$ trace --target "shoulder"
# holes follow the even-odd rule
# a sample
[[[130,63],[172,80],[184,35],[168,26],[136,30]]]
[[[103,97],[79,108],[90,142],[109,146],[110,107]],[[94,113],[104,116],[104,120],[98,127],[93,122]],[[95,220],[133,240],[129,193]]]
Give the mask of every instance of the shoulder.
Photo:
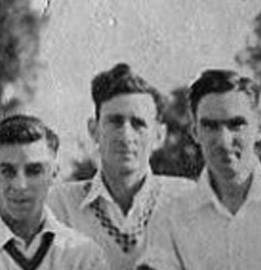
[[[60,200],[61,200],[70,198],[74,200],[81,200],[81,199],[86,197],[86,196],[89,192],[92,185],[92,180],[85,180],[81,181],[69,182],[63,183],[59,183],[52,186],[49,192],[49,198],[58,198],[59,196]]]
[[[56,232],[57,237],[57,241],[61,244],[66,244],[66,248],[73,250],[73,249],[78,251],[79,250],[84,247],[86,249],[91,250],[95,249],[94,250],[99,249],[98,245],[90,238],[86,236],[72,228],[68,227],[59,221],[57,221],[57,234]]]
[[[177,204],[175,202],[176,199],[185,195],[185,194],[190,192],[196,188],[196,183],[192,180],[190,180],[186,178],[170,176],[160,175],[155,175],[154,178],[159,184],[160,189],[157,206],[157,209],[161,212],[166,210],[166,207],[172,207],[173,204]]]
[[[74,259],[78,258],[78,260],[84,261],[88,260],[88,264],[91,261],[97,262],[99,259],[105,263],[105,257],[104,253],[102,249],[94,240],[87,236],[79,232],[74,229],[70,228],[58,221],[56,221],[56,227],[57,229],[55,241],[54,243],[59,250],[63,250],[64,254]]]
[[[154,175],[155,179],[160,182],[162,192],[168,195],[168,194],[172,196],[178,196],[188,191],[195,189],[196,186],[196,182],[193,180],[183,177],[174,176],[160,175]]]
[[[169,217],[168,217],[171,222],[178,223],[177,221],[180,221],[183,225],[184,221],[185,223],[190,222],[190,220],[194,219],[194,216],[198,214],[201,208],[200,205],[202,205],[202,196],[200,188],[198,183],[195,183],[195,185],[193,188],[189,189],[182,193],[178,196],[172,197],[172,200],[170,200],[169,209]]]

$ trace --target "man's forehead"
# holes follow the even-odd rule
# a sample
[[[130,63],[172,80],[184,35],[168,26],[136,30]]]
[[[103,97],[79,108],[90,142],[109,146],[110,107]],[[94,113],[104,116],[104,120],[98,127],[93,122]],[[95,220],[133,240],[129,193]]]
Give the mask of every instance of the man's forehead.
[[[116,115],[124,117],[130,117],[132,116],[140,118],[147,118],[155,116],[157,111],[156,105],[152,96],[146,93],[136,93],[132,94],[123,94],[116,96],[109,100],[103,103],[101,110],[101,115],[107,117],[107,116]]]
[[[246,93],[242,92],[234,91],[230,91],[221,94],[211,93],[203,97],[198,106],[197,114],[198,118],[204,117],[215,118],[223,118],[223,117],[227,118],[239,116],[245,117],[249,117],[251,115],[256,111],[253,107],[251,101],[249,97]]]
[[[20,144],[4,145],[0,145],[0,162],[11,162],[15,163],[36,162],[45,162],[50,160],[52,156],[47,144],[44,140],[40,140],[35,142],[29,143]]]

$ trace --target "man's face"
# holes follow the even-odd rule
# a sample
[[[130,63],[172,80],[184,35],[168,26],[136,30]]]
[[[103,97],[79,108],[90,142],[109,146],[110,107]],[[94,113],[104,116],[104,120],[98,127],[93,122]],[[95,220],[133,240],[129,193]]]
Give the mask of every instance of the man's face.
[[[258,114],[252,107],[248,96],[242,92],[231,91],[221,94],[208,94],[199,102],[194,125],[194,133],[196,140],[201,146],[206,163],[209,169],[217,179],[225,181],[244,181],[249,175],[253,169],[255,153],[254,148],[255,143],[258,139],[259,132],[258,125]]]
[[[98,142],[103,168],[109,170],[116,174],[126,174],[136,172],[143,172],[148,168],[149,160],[152,151],[157,144],[161,127],[156,118],[156,106],[152,97],[148,94],[135,94],[125,94],[119,95],[103,103],[101,109],[100,118],[97,124],[96,141]]]
[[[0,212],[1,216],[19,221],[29,221],[41,215],[44,202],[53,177],[55,168],[54,163],[54,157],[48,148],[45,140],[41,140],[27,144],[4,145],[0,147]]]

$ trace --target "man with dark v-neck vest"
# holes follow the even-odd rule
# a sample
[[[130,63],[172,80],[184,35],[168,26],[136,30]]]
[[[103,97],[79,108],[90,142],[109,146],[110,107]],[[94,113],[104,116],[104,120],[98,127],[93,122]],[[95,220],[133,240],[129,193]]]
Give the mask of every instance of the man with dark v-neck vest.
[[[151,86],[140,76],[134,73],[127,64],[119,63],[108,70],[97,75],[92,82],[92,96],[95,104],[96,112],[95,118],[91,119],[88,124],[90,133],[95,142],[100,155],[100,166],[97,173],[91,181],[72,182],[54,186],[50,191],[49,204],[59,219],[94,239],[103,247],[113,270],[133,270],[136,261],[146,249],[148,240],[147,233],[148,228],[161,213],[165,211],[165,206],[170,203],[173,197],[180,194],[184,190],[191,188],[195,183],[182,178],[161,176],[153,174],[149,162],[151,154],[161,143],[164,138],[165,127],[161,121],[163,104],[161,95],[155,88]]]
[[[0,243],[0,270],[105,270],[109,269],[102,251],[94,241],[83,236],[59,222],[45,204],[46,197],[50,186],[55,178],[58,171],[58,167],[56,161],[56,155],[59,145],[59,141],[57,135],[37,118],[32,116],[18,115],[7,117],[0,124]]]

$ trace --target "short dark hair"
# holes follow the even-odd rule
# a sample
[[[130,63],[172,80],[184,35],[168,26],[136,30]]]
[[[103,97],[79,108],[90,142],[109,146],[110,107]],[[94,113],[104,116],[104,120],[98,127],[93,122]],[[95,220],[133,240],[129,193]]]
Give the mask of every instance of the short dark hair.
[[[25,144],[34,142],[42,139],[46,140],[48,148],[56,155],[59,147],[59,139],[55,132],[48,127],[38,118],[33,116],[23,115],[22,114],[11,116],[6,118],[0,122],[0,145]]]
[[[250,78],[241,76],[236,72],[232,70],[212,69],[214,70],[207,70],[202,73],[199,79],[198,79],[191,85],[190,90],[191,90],[189,95],[190,105],[193,116],[196,116],[197,108],[200,101],[203,97],[207,95],[212,93],[221,94],[230,91],[241,91],[247,94],[250,98],[251,104],[254,108],[259,105],[260,93],[260,89]]]
[[[104,71],[95,76],[92,82],[92,97],[95,104],[95,108],[96,118],[99,120],[102,103],[107,101],[118,95],[125,94],[131,94],[136,93],[147,94],[151,95],[155,103],[157,111],[157,119],[160,120],[162,119],[162,113],[164,102],[163,96],[153,87],[146,82],[143,78],[133,73],[129,65],[125,63],[118,63],[109,70],[108,71]]]

